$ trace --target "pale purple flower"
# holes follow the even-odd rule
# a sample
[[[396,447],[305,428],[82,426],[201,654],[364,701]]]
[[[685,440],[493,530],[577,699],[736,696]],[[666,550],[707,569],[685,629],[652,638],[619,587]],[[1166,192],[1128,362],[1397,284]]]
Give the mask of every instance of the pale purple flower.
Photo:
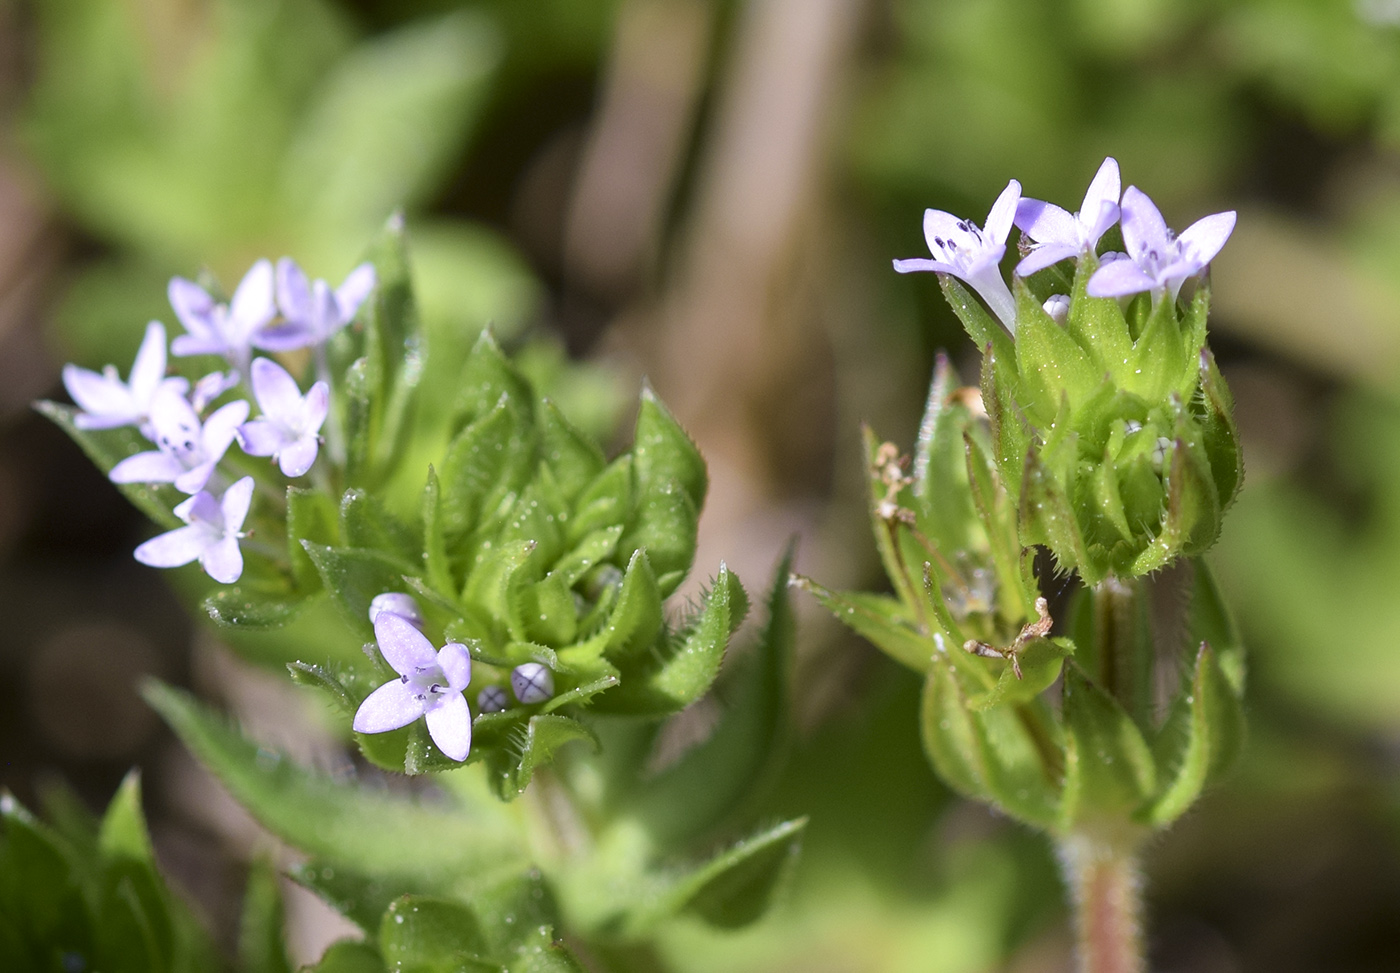
[[[532,662],[519,665],[511,672],[511,685],[517,699],[525,705],[542,702],[550,698],[553,694],[554,689],[552,673],[547,667],[539,663]]]
[[[339,288],[332,290],[325,280],[309,281],[299,266],[289,258],[281,258],[276,267],[277,301],[285,322],[265,330],[255,337],[257,347],[272,351],[285,351],[323,343],[353,319],[360,306],[374,288],[376,281],[375,267],[369,263],[361,264],[349,273]]]
[[[380,613],[388,611],[402,617],[422,631],[424,620],[416,600],[406,593],[396,592],[386,592],[373,597],[367,613],[370,621],[373,625]]]
[[[1227,241],[1236,223],[1236,213],[1232,211],[1214,214],[1197,221],[1177,236],[1166,225],[1158,209],[1147,196],[1131,185],[1122,197],[1122,232],[1127,253],[1125,257],[1106,261],[1088,282],[1087,293],[1094,297],[1125,297],[1145,291],[1152,292],[1154,305],[1165,294],[1175,300],[1185,280],[1202,272]]]
[[[196,382],[190,395],[191,405],[196,413],[203,413],[207,406],[227,391],[237,386],[242,379],[237,371],[231,370],[227,372],[215,372],[204,376]]]
[[[430,641],[410,621],[395,613],[384,611],[377,615],[374,626],[380,652],[399,677],[379,687],[362,702],[353,720],[353,730],[363,733],[382,733],[402,727],[421,717],[425,718],[430,736],[441,751],[456,761],[465,761],[470,751],[472,724],[469,708],[463,693],[471,678],[471,657],[465,646],[454,642],[447,642],[440,651],[435,651]]]
[[[1029,276],[1062,260],[1093,252],[1102,236],[1119,218],[1120,175],[1117,161],[1110,157],[1104,160],[1089,187],[1079,211],[1072,215],[1055,204],[1033,199],[1022,199],[1017,206],[1015,225],[1037,245],[1016,267],[1016,275]]]
[[[171,345],[171,352],[178,356],[209,354],[223,355],[241,374],[246,374],[254,336],[274,319],[275,313],[273,269],[270,262],[264,259],[256,262],[240,282],[229,304],[219,304],[198,284],[180,277],[171,279],[168,290],[169,300],[187,333],[175,338]]]
[[[205,572],[216,581],[227,585],[237,581],[243,570],[243,558],[237,542],[245,535],[240,532],[250,506],[254,485],[252,477],[243,477],[228,488],[221,499],[216,500],[210,492],[200,491],[174,508],[174,512],[187,525],[160,535],[140,545],[134,553],[137,560],[150,566],[165,568],[178,567],[198,559]]]
[[[167,358],[165,329],[160,322],[152,321],[148,325],[127,382],[122,382],[115,367],[108,364],[101,374],[71,364],[65,365],[62,375],[65,387],[82,411],[75,416],[74,422],[78,429],[105,429],[136,424],[149,436],[148,423],[152,400],[160,388],[166,387],[181,395],[189,385],[184,378],[165,378]]]
[[[319,431],[327,416],[329,407],[329,386],[320,380],[303,396],[291,374],[271,360],[259,357],[251,365],[251,385],[262,414],[260,418],[241,425],[238,430],[239,441],[245,452],[255,456],[272,456],[278,463],[283,473],[289,477],[300,477],[310,469],[316,458],[319,446]]]
[[[981,295],[993,312],[1011,332],[1015,332],[1015,301],[999,267],[1020,197],[1021,187],[1017,180],[1011,180],[992,206],[984,226],[980,228],[970,220],[964,220],[943,211],[928,209],[924,212],[923,229],[933,259],[916,258],[893,261],[895,270],[901,273],[928,271],[950,274],[967,282]]]
[[[138,483],[169,482],[182,492],[194,494],[204,489],[217,465],[233,441],[237,428],[247,417],[249,404],[241,400],[224,405],[202,423],[188,401],[173,387],[162,387],[153,398],[150,419],[156,450],[133,454],[115,465],[108,476],[115,483]]]

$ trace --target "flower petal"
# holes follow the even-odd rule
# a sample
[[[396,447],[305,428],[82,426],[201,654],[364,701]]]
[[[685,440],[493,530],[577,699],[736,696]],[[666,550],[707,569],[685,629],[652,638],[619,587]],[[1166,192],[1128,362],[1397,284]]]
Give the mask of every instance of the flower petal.
[[[291,479],[305,475],[313,465],[318,453],[319,445],[315,435],[304,435],[288,443],[278,454],[278,464],[283,474]]]
[[[252,338],[251,345],[266,351],[281,352],[296,350],[316,343],[317,337],[313,331],[302,322],[299,321],[261,329]]]
[[[396,679],[379,687],[362,702],[355,716],[351,727],[358,733],[379,733],[397,729],[412,722],[423,714],[422,702],[416,698],[415,690],[400,680]]]
[[[926,258],[894,259],[893,265],[896,272],[903,273],[926,271],[959,275],[959,269],[943,262]]]
[[[1204,268],[1220,251],[1231,234],[1236,222],[1236,214],[1233,210],[1207,216],[1197,221],[1181,233],[1177,240],[1182,259],[1194,265],[1197,270]]]
[[[286,426],[295,427],[302,408],[303,398],[296,382],[287,371],[271,359],[259,357],[251,363],[251,382],[254,395],[264,415],[274,421]]]
[[[963,227],[968,223],[964,219],[943,211],[932,209],[925,209],[923,219],[923,230],[927,245],[931,253],[937,254],[940,250],[937,241],[951,237],[962,237],[968,233]]]
[[[1018,205],[1014,224],[1032,240],[1042,244],[1056,244],[1071,245],[1077,252],[1080,242],[1080,230],[1078,222],[1073,215],[1055,204],[1035,199],[1021,199]]]
[[[222,532],[222,510],[217,500],[208,492],[200,491],[174,507],[174,513],[188,524],[206,524]]]
[[[284,316],[290,320],[297,321],[303,320],[309,315],[311,294],[308,279],[297,263],[290,258],[284,257],[279,260],[276,267],[276,283],[277,301]]]
[[[470,753],[472,722],[467,702],[460,692],[453,692],[425,712],[425,717],[429,733],[433,741],[444,754],[456,761],[464,761]]]
[[[471,657],[466,647],[459,643],[449,642],[437,653],[437,662],[448,680],[450,687],[457,692],[465,689],[471,680]]]
[[[172,455],[159,451],[147,451],[132,455],[116,464],[109,473],[109,480],[115,484],[173,482],[187,471],[185,467]]]
[[[206,460],[184,471],[173,479],[173,485],[182,492],[192,495],[204,490],[213,474],[216,464],[215,460]]]
[[[250,506],[255,484],[252,476],[245,476],[231,485],[225,492],[220,501],[224,530],[230,534],[235,534],[240,531]]]
[[[64,365],[62,376],[65,387],[75,402],[94,422],[102,423],[88,428],[107,428],[126,424],[138,418],[135,404],[127,387],[114,378],[72,364]]]
[[[171,342],[170,349],[172,354],[178,357],[186,357],[198,355],[221,355],[229,348],[228,343],[220,336],[209,334],[186,334],[175,337]]]
[[[1162,258],[1171,244],[1171,235],[1159,210],[1149,198],[1134,186],[1130,186],[1123,194],[1121,206],[1121,224],[1125,247],[1130,257],[1140,264],[1149,251],[1156,251]]]
[[[427,638],[407,620],[391,612],[381,612],[374,622],[375,634],[381,653],[392,668],[403,675],[411,675],[436,665],[437,654]]]
[[[207,527],[199,525],[189,525],[164,533],[138,546],[134,553],[136,560],[149,566],[163,568],[177,567],[187,564],[201,556],[214,536]]]
[[[1034,248],[1015,268],[1015,275],[1022,277],[1027,277],[1065,259],[1077,256],[1081,251],[1076,244],[1056,242],[1043,244]]]
[[[212,335],[213,329],[211,318],[216,302],[203,288],[191,281],[178,276],[172,278],[168,286],[168,299],[180,322],[190,335],[207,337]]]
[[[335,292],[341,322],[346,323],[353,319],[360,306],[372,291],[378,281],[373,263],[366,262],[353,269]]]
[[[236,289],[230,304],[230,323],[235,339],[246,343],[252,333],[272,319],[275,314],[274,279],[273,267],[268,260],[263,259],[256,262],[245,275]]]
[[[992,206],[983,229],[984,234],[988,241],[997,244],[1004,244],[1015,219],[1021,194],[1021,186],[1017,180],[1011,179]]]
[[[1145,273],[1131,259],[1119,259],[1101,265],[1087,283],[1086,293],[1092,297],[1123,297],[1155,289],[1159,284]]]
[[[1087,190],[1079,212],[1080,222],[1087,228],[1095,226],[1099,216],[1103,213],[1105,204],[1111,204],[1116,212],[1121,194],[1121,179],[1118,163],[1111,157],[1106,157],[1096,173]],[[1105,227],[1097,233],[1102,236]]]
[[[150,321],[148,325],[142,342],[131,370],[128,384],[133,398],[137,403],[148,404],[164,379],[167,360],[166,334],[163,325],[157,321]]]
[[[317,381],[310,389],[304,399],[300,428],[308,433],[318,433],[328,414],[330,392],[328,384],[323,381]]]
[[[206,459],[213,462],[219,461],[232,443],[238,428],[248,418],[249,406],[245,400],[237,400],[229,403],[212,413],[203,425],[201,437]]]
[[[243,571],[243,560],[236,536],[230,535],[225,536],[205,549],[199,558],[201,566],[212,579],[223,584],[231,584],[237,581]]]
[[[291,441],[282,427],[267,420],[257,419],[239,426],[237,432],[240,445],[244,452],[253,456],[274,456],[281,452]]]

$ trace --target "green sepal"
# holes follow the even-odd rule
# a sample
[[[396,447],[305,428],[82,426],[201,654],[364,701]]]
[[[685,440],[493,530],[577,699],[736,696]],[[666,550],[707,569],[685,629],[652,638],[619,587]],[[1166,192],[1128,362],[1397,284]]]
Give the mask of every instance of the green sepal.
[[[498,973],[500,965],[489,961],[489,945],[474,912],[463,903],[420,895],[404,895],[391,903],[382,918],[378,931],[379,949],[389,969],[410,970],[416,973]]]
[[[605,626],[586,643],[592,647],[585,651],[605,655],[616,663],[621,663],[651,648],[664,628],[662,596],[646,552],[639,549],[633,554],[623,578],[615,605]]]
[[[532,540],[518,540],[513,542],[494,544],[477,552],[470,568],[462,595],[464,605],[475,612],[477,618],[490,625],[490,631],[481,633],[476,636],[499,640],[508,633],[510,638],[520,641],[527,641],[523,618],[512,607],[509,595],[513,579],[525,567],[536,547]],[[505,624],[505,631],[501,631],[501,623]]]
[[[520,405],[503,393],[491,409],[461,430],[448,448],[440,476],[442,528],[449,538],[462,536],[492,515],[503,499],[519,490],[534,470],[534,432],[520,413]]]
[[[957,279],[939,272],[938,277],[940,287],[946,300],[978,348],[983,350],[990,345],[995,352],[1009,362],[1017,360],[1012,336],[1003,324],[990,315]]]
[[[240,973],[292,973],[284,942],[284,928],[285,914],[278,872],[266,858],[258,857],[251,865],[245,887],[239,927],[238,949]]]
[[[1120,703],[1092,683],[1072,660],[1065,667],[1062,714],[1065,731],[1065,761],[1063,794],[1059,826],[1064,832],[1088,822],[1121,819],[1134,811],[1153,794],[1156,784],[1156,768],[1151,751],[1138,727]]]
[[[447,600],[450,605],[458,592],[447,552],[441,508],[441,485],[433,466],[429,465],[420,504],[420,509],[423,526],[423,549],[422,556],[425,573],[425,581],[437,594],[439,598]]]
[[[378,794],[314,774],[248,740],[182,692],[152,681],[142,693],[196,756],[268,830],[302,851],[336,865],[345,865],[365,875],[416,877],[426,881],[461,883],[499,869],[525,866],[520,836],[506,823],[483,812],[464,814]]]
[[[1034,604],[1038,590],[1025,568],[1024,550],[1020,541],[1015,504],[996,465],[979,436],[970,429],[964,433],[964,451],[970,494],[983,526],[998,579],[998,607],[1007,616],[1023,615],[1029,617],[1035,614]]]
[[[782,559],[767,598],[768,619],[755,645],[722,674],[712,697],[721,710],[719,719],[706,739],[687,750],[674,764],[657,773],[637,792],[634,808],[655,842],[664,847],[679,847],[731,825],[754,808],[786,758],[790,735],[791,684],[795,636],[795,625],[786,581],[791,560],[790,553]]]
[[[839,592],[828,589],[806,577],[793,576],[793,585],[809,592],[841,622],[901,664],[921,673],[928,671],[933,650],[933,643],[929,635],[921,631],[909,608],[898,600],[886,595],[861,592]]]
[[[288,553],[293,577],[299,591],[309,595],[322,589],[322,580],[319,572],[302,545],[302,540],[325,546],[342,546],[337,508],[331,497],[323,491],[289,486],[287,490],[287,507],[286,524]]]
[[[755,922],[765,914],[795,865],[807,819],[799,818],[780,823],[750,836],[721,851],[708,861],[675,880],[653,905],[632,917],[626,930],[633,935],[644,934],[656,921],[685,912],[694,913],[711,925],[725,929],[738,929]]]
[[[1016,398],[1019,386],[1014,349],[1010,353],[999,352],[991,344],[983,347],[982,367],[979,380],[982,401],[989,420],[992,450],[1004,484],[1013,501],[1019,502],[1022,486],[1023,459],[1032,441],[1032,435],[1027,419]]]
[[[378,594],[404,590],[404,575],[417,573],[414,566],[378,550],[347,548],[334,548],[303,541],[303,547],[315,565],[334,603],[353,630],[366,638],[374,637],[368,614],[370,603]]]
[[[699,699],[709,688],[718,674],[730,634],[737,629],[748,609],[748,599],[739,581],[722,563],[710,589],[703,596],[700,610],[690,623],[654,656],[640,660],[636,667],[623,667],[623,681],[616,691],[608,693],[598,704],[601,712],[659,715],[677,712]]]
[[[557,560],[549,574],[559,579],[565,588],[571,588],[598,564],[610,558],[617,549],[623,530],[620,524],[591,532],[580,540],[572,549]]]
[[[345,440],[345,482],[349,484],[368,484],[373,480],[370,468],[376,390],[373,385],[382,376],[368,357],[363,356],[354,360],[345,371],[337,387],[339,394],[333,394],[333,410],[335,397],[342,401],[342,424]],[[341,334],[350,329],[341,329]]]
[[[708,485],[706,465],[697,447],[648,384],[644,382],[631,452],[639,493],[645,496],[654,489],[673,481],[682,485],[696,511],[703,507]]]
[[[569,540],[576,542],[594,531],[618,525],[625,525],[631,513],[634,501],[633,462],[630,455],[624,453],[603,469],[583,491],[576,501],[574,518],[568,529]]]
[[[409,892],[412,885],[422,893],[421,880],[390,879],[379,877],[371,878],[342,865],[318,859],[292,864],[287,871],[288,877],[314,893],[370,936],[377,934],[381,918],[392,901]]]
[[[1067,397],[1072,406],[1076,406],[1087,398],[1100,384],[1103,377],[1085,352],[1066,331],[1049,316],[1020,278],[1016,282],[1017,311],[1016,360],[1020,378],[1018,401],[1036,425],[1047,426],[1055,419],[1062,399]]]
[[[1066,331],[1080,346],[1088,351],[1100,374],[1108,373],[1117,374],[1128,360],[1132,351],[1132,342],[1126,318],[1117,299],[1089,297],[1086,284],[1100,264],[1094,254],[1085,254],[1080,257],[1074,281],[1069,312],[1066,322]]]
[[[298,615],[306,606],[306,597],[283,592],[265,593],[250,585],[235,585],[216,589],[201,601],[201,607],[211,620],[220,626],[253,630],[264,630],[282,627]]]
[[[993,799],[984,782],[982,728],[968,705],[950,662],[945,656],[935,655],[927,671],[921,705],[921,735],[925,751],[939,777],[951,788],[965,797],[990,803]]]
[[[377,950],[367,943],[353,940],[342,940],[331,944],[326,950],[319,961],[313,965],[304,967],[301,973],[387,973],[387,970]]]
[[[150,837],[141,807],[140,773],[136,769],[127,773],[104,813],[98,830],[98,851],[104,858],[126,858],[148,865],[154,865],[154,855]]]
[[[344,715],[353,716],[361,702],[344,684],[338,676],[326,667],[300,661],[286,663],[290,677],[295,684],[315,688],[328,694]]]
[[[489,780],[493,789],[502,800],[511,801],[523,793],[537,769],[553,760],[557,751],[566,744],[576,741],[587,741],[596,752],[599,746],[598,738],[585,726],[572,718],[556,714],[537,714],[530,717],[519,733],[511,733],[487,753]]]
[[[1020,513],[1024,544],[1045,543],[1055,556],[1058,567],[1065,572],[1077,569],[1085,584],[1092,586],[1103,580],[1108,567],[1092,556],[1086,544],[1072,505],[1062,485],[1041,461],[1037,451],[1033,449],[1026,452],[1022,482]]]
[[[1178,385],[1185,365],[1194,365],[1195,355],[1187,357],[1183,348],[1181,323],[1177,318],[1175,301],[1162,299],[1153,307],[1125,365],[1119,369],[1116,378],[1119,386],[1149,403],[1163,402],[1174,393],[1179,395]]]
[[[1140,576],[1159,569],[1181,554],[1198,555],[1213,542],[1218,534],[1221,514],[1220,500],[1199,440],[1200,431],[1187,428],[1181,431],[1174,440],[1165,484],[1167,491],[1166,513],[1159,533],[1133,563],[1133,576]]]
[[[1207,562],[1201,558],[1194,558],[1192,562],[1193,572],[1193,588],[1187,620],[1187,631],[1192,644],[1209,643],[1222,671],[1229,680],[1235,694],[1242,697],[1244,690],[1245,668],[1244,647],[1238,628]]]
[[[363,456],[371,476],[366,480],[346,475],[348,483],[377,483],[386,478],[409,443],[405,430],[410,423],[417,389],[424,367],[421,329],[413,292],[402,213],[392,214],[368,255],[375,266],[377,285],[357,316],[364,322],[362,347],[366,363],[366,385],[370,403]]]
[[[80,409],[42,399],[34,403],[33,408],[59,426],[103,473],[107,474],[117,463],[131,455],[149,450],[152,445],[135,428],[127,427],[105,430],[80,430],[73,420]],[[133,504],[157,524],[168,529],[180,527],[182,523],[173,512],[174,506],[187,498],[171,486],[148,484],[114,484]]]
[[[1159,775],[1164,781],[1164,788],[1141,813],[1140,818],[1153,828],[1163,828],[1176,819],[1192,805],[1204,789],[1232,766],[1242,747],[1245,730],[1245,722],[1240,699],[1209,644],[1201,642],[1188,692],[1178,697],[1154,747]]]
[[[546,398],[540,401],[537,412],[543,458],[552,471],[565,497],[571,501],[603,470],[606,462],[603,452],[595,442],[572,424],[552,401]]]

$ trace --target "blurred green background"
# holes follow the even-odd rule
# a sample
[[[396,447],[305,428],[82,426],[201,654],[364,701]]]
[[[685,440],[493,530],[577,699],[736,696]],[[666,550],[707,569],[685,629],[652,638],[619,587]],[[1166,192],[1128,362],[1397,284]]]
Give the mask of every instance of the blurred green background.
[[[727,563],[760,583],[790,535],[801,535],[799,570],[843,587],[874,586],[879,575],[864,519],[858,422],[910,445],[936,348],[974,372],[975,357],[928,277],[898,278],[889,259],[924,255],[919,216],[928,205],[980,219],[1007,179],[1074,210],[1100,159],[1111,154],[1179,229],[1210,211],[1238,209],[1239,229],[1213,268],[1213,343],[1237,397],[1249,474],[1213,559],[1249,637],[1251,743],[1243,766],[1149,854],[1152,967],[1163,971],[1363,971],[1400,969],[1400,377],[1400,2],[1390,0],[0,0],[0,618],[0,782],[31,804],[62,781],[101,807],[131,764],[142,765],[160,861],[227,945],[250,856],[271,844],[197,768],[130,691],[149,672],[217,698],[266,743],[336,773],[357,773],[314,707],[278,678],[279,662],[327,639],[315,624],[231,649],[188,620],[161,579],[129,558],[148,527],[28,401],[58,394],[61,363],[127,366],[149,318],[175,324],[164,300],[168,277],[210,271],[229,289],[256,257],[290,255],[337,283],[391,211],[405,210],[429,348],[464,349],[489,322],[580,423],[611,436],[645,374],[706,451],[713,485],[697,564]],[[736,936],[677,926],[660,952],[679,971],[1064,971],[1070,967],[1056,867],[1040,838],[952,798],[931,775],[916,741],[917,682],[802,604],[799,756],[771,798],[772,814],[813,814],[803,859],[785,904],[761,926]],[[291,903],[289,938],[306,961],[343,929],[306,895]],[[451,373],[429,375],[425,388],[450,390]]]

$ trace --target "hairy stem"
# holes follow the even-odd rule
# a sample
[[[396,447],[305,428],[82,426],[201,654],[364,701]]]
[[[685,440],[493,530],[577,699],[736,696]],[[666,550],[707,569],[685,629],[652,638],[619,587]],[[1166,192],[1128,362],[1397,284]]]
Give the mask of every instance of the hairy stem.
[[[1146,973],[1141,917],[1143,885],[1135,840],[1110,840],[1078,833],[1059,840],[1058,850],[1074,910],[1078,973]]]
[[[1127,712],[1140,721],[1148,715],[1150,679],[1153,660],[1151,643],[1143,638],[1144,631],[1138,622],[1143,607],[1140,583],[1110,577],[1093,588],[1095,663],[1093,675],[1100,688],[1117,699]]]

